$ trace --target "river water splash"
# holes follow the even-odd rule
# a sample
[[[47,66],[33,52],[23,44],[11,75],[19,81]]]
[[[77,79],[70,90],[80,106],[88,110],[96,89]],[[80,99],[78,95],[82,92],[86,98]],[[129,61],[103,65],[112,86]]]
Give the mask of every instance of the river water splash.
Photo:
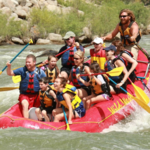
[[[102,133],[86,133],[76,132],[62,131],[40,130],[34,130],[22,128],[16,128],[0,129],[0,150],[109,150],[150,150],[150,114],[149,114],[141,108],[137,107],[135,112],[134,112],[127,118],[103,131]],[[11,90],[13,91],[0,92],[0,113],[2,113],[13,105],[17,103],[18,96],[19,94],[18,90]],[[63,45],[42,45],[38,46],[33,45],[29,45],[17,58],[12,64],[12,69],[20,66],[24,66],[25,60],[26,55],[30,53],[32,54],[31,50],[36,49],[43,48],[49,50],[49,49],[58,50]],[[2,70],[8,60],[10,60],[24,47],[16,45],[14,46],[0,46],[0,70]],[[19,84],[13,84],[11,77],[7,76],[5,70],[0,76],[0,87],[6,87],[6,86],[10,87],[19,86]],[[143,36],[141,42],[138,44],[145,49],[150,53],[150,35],[146,35],[148,36]],[[36,62],[40,62],[46,59],[48,57],[39,57]],[[89,56],[89,46],[86,50],[86,55]],[[40,52],[34,53],[36,56],[42,53]],[[60,68],[60,60],[58,65]],[[107,42],[106,45],[110,45]],[[147,90],[147,94],[150,95],[148,92]]]

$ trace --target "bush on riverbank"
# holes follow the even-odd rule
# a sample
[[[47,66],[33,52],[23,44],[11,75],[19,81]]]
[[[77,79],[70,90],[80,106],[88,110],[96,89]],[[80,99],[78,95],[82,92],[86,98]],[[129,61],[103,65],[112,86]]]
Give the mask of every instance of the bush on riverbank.
[[[120,11],[125,8],[131,9],[134,13],[136,17],[136,20],[139,25],[142,24],[146,26],[149,22],[150,24],[150,19],[149,15],[150,11],[149,9],[145,7],[143,3],[126,3],[122,1],[118,0],[93,0],[93,3],[85,3],[85,1],[81,0],[65,0],[67,1],[62,0],[58,0],[59,5],[69,6],[74,8],[70,13],[66,14],[57,14],[57,13],[46,10],[46,8],[41,9],[37,8],[33,8],[30,14],[30,16],[28,16],[27,20],[29,24],[25,26],[24,21],[16,21],[13,19],[7,20],[8,16],[4,15],[5,14],[0,13],[0,20],[1,18],[0,27],[0,35],[9,38],[13,36],[21,37],[26,36],[31,36],[30,33],[30,28],[36,25],[38,29],[39,33],[39,37],[43,38],[47,37],[47,34],[52,32],[54,33],[58,33],[62,35],[64,35],[67,31],[71,30],[75,32],[78,36],[82,34],[82,31],[83,27],[87,27],[91,30],[92,34],[101,36],[113,30],[119,21],[119,16],[118,16]],[[79,14],[78,10],[84,11],[84,15]]]

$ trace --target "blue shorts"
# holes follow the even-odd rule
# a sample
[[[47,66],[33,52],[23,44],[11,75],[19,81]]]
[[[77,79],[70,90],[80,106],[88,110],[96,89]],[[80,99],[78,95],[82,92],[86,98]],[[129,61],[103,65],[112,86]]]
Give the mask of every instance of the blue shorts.
[[[75,109],[75,113],[76,111],[77,113],[78,114],[80,118],[84,116],[86,112],[86,111],[83,105],[83,102],[81,102],[79,107]]]

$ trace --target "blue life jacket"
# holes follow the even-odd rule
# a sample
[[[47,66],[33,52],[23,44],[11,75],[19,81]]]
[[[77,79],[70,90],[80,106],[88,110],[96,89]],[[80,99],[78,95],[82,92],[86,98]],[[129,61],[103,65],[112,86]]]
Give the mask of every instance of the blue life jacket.
[[[75,46],[72,50],[68,50],[68,51],[66,51],[65,53],[62,54],[61,61],[62,61],[62,66],[67,66],[67,65],[70,66],[68,64],[68,62],[71,64],[75,62],[71,58],[73,58],[74,57],[74,52],[76,52],[77,50]],[[67,46],[67,49],[70,48],[70,46]],[[70,54],[70,51],[72,51],[72,53]],[[69,62],[70,60],[71,62]],[[73,50],[73,51],[72,51]],[[72,60],[72,61],[71,60]],[[73,61],[73,62],[72,61]],[[72,66],[73,66],[73,65]]]
[[[74,86],[78,88],[82,87],[86,87],[85,86],[81,81],[76,78],[76,75],[79,74],[84,74],[84,70],[85,66],[84,65],[82,71],[78,66],[77,68],[74,66],[73,65],[71,72],[71,81],[72,81]],[[83,80],[88,82],[88,80],[89,80],[87,76],[81,76],[81,77]]]
[[[39,84],[39,79],[43,77],[41,77],[42,74],[40,73],[40,69],[36,68],[35,69],[33,72],[29,72],[26,67],[23,68],[24,72],[24,79],[23,77],[20,83],[20,87],[19,87],[21,95],[22,94],[31,94],[38,93],[40,89]],[[32,88],[29,88],[30,87]]]

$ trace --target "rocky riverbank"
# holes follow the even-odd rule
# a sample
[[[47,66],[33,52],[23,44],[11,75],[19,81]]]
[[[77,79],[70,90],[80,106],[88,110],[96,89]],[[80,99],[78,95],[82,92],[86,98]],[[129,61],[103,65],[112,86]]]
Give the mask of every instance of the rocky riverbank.
[[[33,8],[37,8],[41,9],[45,8],[49,11],[54,12],[58,14],[67,14],[75,9],[76,8],[70,7],[66,7],[59,4],[58,4],[57,0],[0,0],[0,10],[3,14],[7,14],[8,18],[8,21],[13,18],[14,18],[15,21],[21,21],[29,27],[30,21],[30,12],[31,12]],[[25,37],[24,36],[20,37],[12,37],[9,39],[1,37],[0,38],[0,43],[3,44],[25,44],[29,42],[30,38],[32,38],[34,42],[34,44],[52,44],[52,43],[56,44],[60,44],[64,43],[63,39],[61,34],[51,33],[47,33],[47,35],[44,39],[40,36],[38,27],[35,25],[30,27],[29,32],[30,32],[29,36]],[[91,42],[97,35],[93,35],[90,28],[88,27],[83,27],[82,32],[79,36],[76,37],[76,40],[82,43],[82,42],[86,43],[87,42]],[[144,34],[150,34],[150,25],[146,26],[145,27],[142,23],[140,26],[143,35]],[[77,10],[77,12],[79,16],[83,16],[84,14],[84,12],[80,10]],[[89,1],[84,1],[88,3],[91,1],[87,0]],[[120,37],[118,33],[117,37]]]

